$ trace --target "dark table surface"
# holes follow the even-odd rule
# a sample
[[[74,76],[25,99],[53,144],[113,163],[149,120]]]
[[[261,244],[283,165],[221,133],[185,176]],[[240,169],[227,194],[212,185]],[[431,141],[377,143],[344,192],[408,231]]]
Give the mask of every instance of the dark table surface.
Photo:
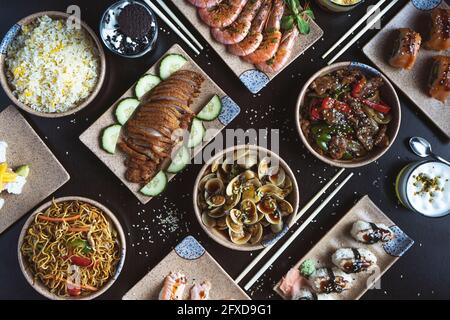
[[[180,40],[160,21],[161,32],[155,51],[139,59],[129,60],[114,55],[107,51],[107,74],[105,83],[97,99],[87,108],[75,115],[60,119],[44,119],[23,113],[71,175],[72,179],[52,196],[56,197],[78,195],[98,200],[115,212],[127,233],[128,249],[125,265],[119,279],[101,298],[106,299],[118,299],[161,260],[173,247],[187,235],[194,235],[233,278],[257,255],[232,251],[214,243],[201,229],[194,215],[191,198],[193,182],[201,166],[192,165],[172,181],[164,194],[143,206],[97,158],[77,138],[174,43]],[[366,194],[398,225],[417,242],[382,278],[381,289],[371,290],[365,294],[364,299],[450,299],[450,216],[437,219],[426,218],[409,211],[399,205],[394,193],[394,179],[403,165],[418,159],[407,149],[407,139],[414,135],[421,135],[431,142],[435,151],[450,159],[449,142],[439,130],[421,114],[412,102],[399,92],[403,114],[401,130],[393,147],[378,162],[352,171],[356,174],[351,181],[278,260],[253,288],[250,294],[253,299],[278,299],[272,290],[274,283],[324,235],[348,210],[358,200]],[[301,192],[301,207],[338,171],[320,162],[307,152],[299,138],[295,127],[294,114],[296,98],[304,82],[316,71],[326,65],[320,56],[365,13],[367,5],[376,1],[367,2],[348,14],[332,14],[323,12],[314,5],[318,23],[325,31],[324,37],[311,49],[293,63],[256,97],[250,94],[219,57],[209,48],[194,60],[242,107],[242,113],[228,128],[280,129],[281,155],[295,172]],[[2,37],[16,21],[34,12],[49,10],[65,11],[68,5],[76,4],[81,7],[82,19],[98,32],[99,19],[111,1],[103,0],[88,1],[50,0],[0,0],[0,33]],[[39,299],[43,298],[28,285],[20,271],[17,258],[17,240],[26,216],[0,236],[0,299]],[[340,61],[354,60],[371,64],[360,49],[378,30],[371,30],[342,57]],[[402,0],[381,20],[384,25],[407,1]],[[164,220],[168,215],[178,220],[175,232],[170,232],[170,226]],[[0,96],[0,111],[11,103],[2,90]]]

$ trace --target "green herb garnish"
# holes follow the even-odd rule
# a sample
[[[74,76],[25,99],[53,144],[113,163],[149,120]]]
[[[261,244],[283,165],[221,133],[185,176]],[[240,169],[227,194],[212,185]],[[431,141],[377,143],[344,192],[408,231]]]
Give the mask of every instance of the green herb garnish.
[[[281,23],[282,29],[289,30],[296,26],[301,34],[309,34],[310,30],[310,19],[315,20],[314,14],[308,3],[307,3],[302,7],[299,0],[284,0],[285,4],[289,7],[289,13],[282,18]]]

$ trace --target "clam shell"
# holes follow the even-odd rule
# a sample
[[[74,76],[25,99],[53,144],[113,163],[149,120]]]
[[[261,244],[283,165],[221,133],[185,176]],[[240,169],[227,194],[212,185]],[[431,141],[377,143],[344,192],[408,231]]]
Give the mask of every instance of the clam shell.
[[[206,212],[203,212],[202,215],[202,221],[205,226],[210,227],[215,227],[216,225],[217,224],[215,219],[209,216],[210,215]]]
[[[215,228],[219,230],[224,230],[228,229],[228,227],[226,223],[226,216],[223,216],[221,217],[216,220],[216,226]]]
[[[229,235],[232,242],[238,245],[243,245],[247,243],[250,239],[252,234],[249,232],[241,231],[243,232],[237,233],[233,232],[230,228],[229,230]]]
[[[199,190],[203,191],[205,188],[205,186],[206,182],[212,179],[216,178],[216,175],[212,173],[205,175],[200,181],[198,187]]]
[[[279,167],[278,171],[274,174],[269,176],[268,180],[273,184],[276,186],[280,186],[283,185],[286,177],[286,174],[283,168]]]
[[[253,245],[258,243],[261,241],[263,234],[264,230],[262,224],[258,223],[254,225],[253,225],[251,229],[251,237],[249,241]]]
[[[257,208],[254,202],[248,199],[241,201],[241,206],[240,206],[244,219],[243,218],[243,223],[247,225],[251,225],[257,223],[258,221],[258,213]]]
[[[211,195],[215,195],[220,194],[223,192],[224,188],[224,184],[222,180],[216,177],[208,180],[207,180],[204,186],[205,192],[205,194]],[[209,199],[207,198],[209,197],[205,196],[206,199]]]
[[[208,215],[212,218],[216,218],[215,219],[223,217],[225,215],[225,211],[221,207],[217,207],[207,211]]]
[[[234,223],[239,225],[243,225],[242,216],[242,212],[240,210],[236,209],[232,209],[229,215],[231,219]]]
[[[257,205],[257,210],[264,214],[273,214],[277,209],[277,201],[274,197],[270,196],[264,196],[261,200]]]
[[[243,232],[243,226],[238,224],[234,223],[230,216],[228,215],[226,218],[226,223],[229,229],[235,233],[237,233],[238,234]]]
[[[211,196],[206,199],[206,203],[207,203],[209,207],[220,207],[224,205],[226,201],[226,200],[225,196],[216,194]]]

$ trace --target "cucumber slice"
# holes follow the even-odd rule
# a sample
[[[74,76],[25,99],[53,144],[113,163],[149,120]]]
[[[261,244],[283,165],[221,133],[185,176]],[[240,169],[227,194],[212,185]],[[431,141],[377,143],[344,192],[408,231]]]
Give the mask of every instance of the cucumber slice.
[[[158,195],[162,193],[165,189],[167,185],[168,181],[166,173],[162,171],[160,171],[147,185],[143,187],[140,191],[144,195],[153,197]]]
[[[222,109],[222,104],[220,99],[216,94],[200,112],[197,116],[199,119],[207,121],[211,121],[215,119],[219,116]]]
[[[175,173],[179,172],[186,167],[190,160],[190,153],[188,149],[186,147],[182,146],[183,147],[180,147],[175,156],[167,170],[167,172],[171,173]]]
[[[162,80],[165,80],[171,76],[172,74],[180,69],[187,63],[187,59],[182,56],[178,54],[170,54],[165,57],[161,62],[160,67],[160,76]]]
[[[140,99],[148,92],[151,90],[161,82],[161,80],[158,76],[150,74],[148,74],[143,76],[143,77],[139,79],[135,87],[135,93],[137,98]]]
[[[121,129],[121,125],[116,124],[106,128],[103,132],[102,139],[102,148],[106,151],[112,154],[114,154],[116,149],[116,145],[119,138]]]
[[[192,124],[189,139],[187,145],[190,149],[202,143],[203,138],[206,133],[206,131],[203,124],[201,120],[194,118],[192,122]]]
[[[16,174],[25,178],[27,178],[29,174],[30,170],[29,166],[27,165],[23,165],[21,166],[15,170],[15,172]]]
[[[121,101],[117,106],[115,113],[117,119],[120,124],[123,125],[126,123],[140,103],[140,101],[136,99],[132,98],[126,98]]]

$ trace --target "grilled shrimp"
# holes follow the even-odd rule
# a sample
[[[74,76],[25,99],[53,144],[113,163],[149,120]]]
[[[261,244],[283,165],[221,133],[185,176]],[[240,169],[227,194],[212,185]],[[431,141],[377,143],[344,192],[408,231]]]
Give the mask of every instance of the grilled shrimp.
[[[233,44],[228,46],[228,51],[232,54],[238,56],[245,56],[250,54],[256,50],[260,45],[263,39],[263,35],[262,32],[269,16],[271,9],[272,4],[272,0],[265,0],[260,9],[257,15],[253,21],[249,32],[247,36],[241,42]]]
[[[299,33],[298,29],[294,26],[293,28],[287,31],[283,34],[283,38],[279,47],[274,57],[262,63],[255,65],[258,69],[266,73],[274,73],[279,71],[287,62],[291,55],[293,46],[298,37]]]
[[[253,64],[257,64],[262,63],[272,58],[278,50],[282,36],[282,33],[278,30],[280,30],[280,25],[284,12],[285,5],[283,0],[274,0],[274,5],[266,27],[262,43],[254,52],[242,58],[246,61]]]
[[[188,0],[190,3],[197,7],[202,8],[209,8],[217,5],[223,0]]]
[[[198,13],[201,19],[209,26],[213,28],[223,28],[227,27],[233,23],[238,17],[248,0],[223,0],[217,5],[213,7],[209,8],[199,8]]]
[[[223,44],[233,44],[237,43],[241,41],[246,37],[250,30],[252,23],[252,21],[255,17],[263,1],[264,0],[249,0],[242,11],[237,19],[229,26],[223,29],[219,28],[212,28],[211,31],[213,37],[219,42]]]

